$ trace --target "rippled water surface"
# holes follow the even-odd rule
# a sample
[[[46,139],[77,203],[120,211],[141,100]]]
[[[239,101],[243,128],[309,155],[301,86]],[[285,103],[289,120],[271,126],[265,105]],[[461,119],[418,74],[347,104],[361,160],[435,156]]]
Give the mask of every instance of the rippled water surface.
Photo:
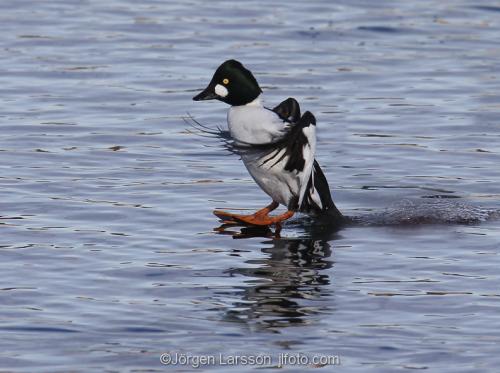
[[[498,371],[500,335],[499,247],[500,171],[500,6],[487,1],[333,1],[284,2],[272,1],[47,1],[21,0],[0,2],[0,91],[0,370],[7,372],[155,372],[192,369],[188,366],[162,366],[161,353],[196,355],[272,355],[272,365],[204,366],[200,370],[252,372],[276,368],[278,354],[339,355],[341,366],[324,366],[321,371],[375,371],[491,372]],[[207,126],[225,125],[226,106],[218,102],[192,102],[191,97],[208,83],[215,68],[225,59],[238,58],[257,75],[269,107],[292,95],[318,119],[318,160],[322,165],[339,209],[363,222],[335,231],[304,216],[293,217],[276,239],[270,232],[235,228],[218,233],[219,222],[210,212],[215,208],[258,209],[269,202],[235,156],[226,155],[216,140],[193,135],[184,119],[188,113]],[[287,371],[303,372],[319,365],[285,366]]]

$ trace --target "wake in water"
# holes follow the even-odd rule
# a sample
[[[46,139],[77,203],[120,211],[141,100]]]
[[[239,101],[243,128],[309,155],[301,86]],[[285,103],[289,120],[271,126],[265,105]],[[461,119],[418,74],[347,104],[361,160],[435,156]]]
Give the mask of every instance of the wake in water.
[[[380,212],[372,213],[360,216],[350,217],[353,223],[362,225],[375,226],[416,225],[425,224],[474,224],[500,218],[500,210],[475,206],[454,200],[446,199],[418,200],[410,200],[406,199],[393,204],[387,208]]]

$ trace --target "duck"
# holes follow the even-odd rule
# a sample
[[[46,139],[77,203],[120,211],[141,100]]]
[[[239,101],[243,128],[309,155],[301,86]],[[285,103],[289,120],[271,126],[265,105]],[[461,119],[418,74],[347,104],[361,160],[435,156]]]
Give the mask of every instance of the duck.
[[[249,173],[258,186],[271,198],[271,203],[252,214],[236,214],[220,210],[213,210],[214,214],[225,223],[241,223],[254,226],[275,226],[281,228],[281,224],[299,212],[314,216],[327,217],[330,223],[340,224],[344,221],[344,217],[333,201],[327,179],[315,157],[316,147],[316,120],[313,114],[307,111],[302,114],[297,100],[290,97],[271,109],[263,104],[263,92],[253,74],[237,60],[231,59],[222,63],[216,70],[206,88],[193,97],[193,101],[217,100],[230,105],[227,115],[228,132],[232,141],[233,151],[239,155]],[[269,214],[281,205],[286,208],[286,212],[273,216]]]

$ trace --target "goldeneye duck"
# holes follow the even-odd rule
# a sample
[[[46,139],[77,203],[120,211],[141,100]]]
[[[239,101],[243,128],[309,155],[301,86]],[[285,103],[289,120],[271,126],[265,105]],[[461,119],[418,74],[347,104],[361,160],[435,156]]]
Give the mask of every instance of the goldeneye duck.
[[[298,211],[313,215],[327,215],[331,223],[341,223],[344,218],[333,202],[326,178],[315,158],[316,142],[316,119],[308,110],[302,116],[298,102],[291,97],[272,109],[263,106],[261,98],[262,91],[252,73],[236,60],[227,60],[218,67],[207,87],[192,99],[196,101],[216,99],[231,105],[227,115],[229,133],[233,141],[233,150],[240,155],[249,173],[262,190],[272,198],[272,202],[267,206],[250,215],[234,214],[218,210],[213,211],[215,215],[228,223],[235,222],[266,226],[275,224],[279,226],[281,222],[291,217]],[[288,209],[285,213],[275,216],[269,216],[270,212],[282,204]]]

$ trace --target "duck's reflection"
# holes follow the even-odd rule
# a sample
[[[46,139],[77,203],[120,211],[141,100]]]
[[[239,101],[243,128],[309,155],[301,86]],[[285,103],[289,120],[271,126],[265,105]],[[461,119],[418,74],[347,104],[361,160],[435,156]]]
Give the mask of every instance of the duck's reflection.
[[[332,253],[329,241],[335,238],[335,233],[330,230],[318,232],[307,232],[309,238],[276,238],[263,242],[262,255],[259,259],[245,261],[246,266],[242,268],[228,269],[229,274],[236,276],[241,275],[248,277],[245,286],[240,287],[239,300],[233,303],[225,315],[227,320],[247,323],[259,327],[276,330],[281,327],[311,323],[318,313],[331,311],[331,304],[332,291],[330,286],[325,286],[331,282],[326,270],[332,267],[334,262],[331,257]],[[245,227],[232,230],[234,238],[251,237],[273,237],[274,233],[266,229]],[[228,235],[227,230],[222,231]]]

